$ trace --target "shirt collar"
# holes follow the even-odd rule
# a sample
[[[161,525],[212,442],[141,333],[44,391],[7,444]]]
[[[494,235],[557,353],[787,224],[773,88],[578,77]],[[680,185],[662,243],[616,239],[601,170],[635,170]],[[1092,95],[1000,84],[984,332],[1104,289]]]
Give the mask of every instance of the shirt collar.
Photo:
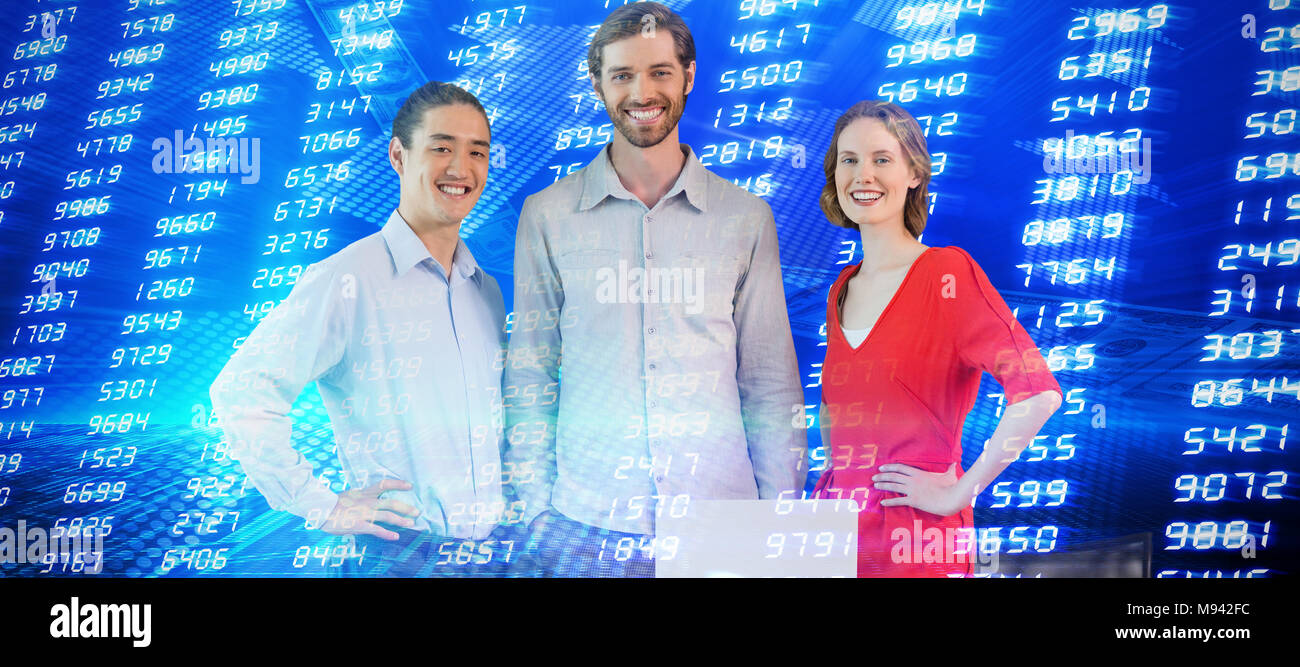
[[[583,191],[578,210],[588,210],[609,196],[630,199],[634,198],[621,183],[608,156],[612,144],[607,144],[598,155],[583,171]],[[689,202],[701,212],[705,212],[707,205],[707,172],[688,145],[679,144],[686,156],[685,164],[677,180],[662,199],[667,200],[684,191]]]
[[[427,248],[398,212],[395,210],[381,230],[381,234],[389,250],[398,277],[403,275],[412,268],[427,260],[432,264],[436,264]],[[463,239],[459,239],[453,258],[453,270],[466,279],[473,279],[481,285],[482,271]]]

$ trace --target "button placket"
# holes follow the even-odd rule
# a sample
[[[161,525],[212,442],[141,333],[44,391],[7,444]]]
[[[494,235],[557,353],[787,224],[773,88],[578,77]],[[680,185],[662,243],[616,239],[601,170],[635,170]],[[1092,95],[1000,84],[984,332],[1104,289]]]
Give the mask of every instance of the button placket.
[[[653,253],[651,249],[651,240],[650,225],[653,221],[653,214],[648,211],[642,215],[641,236],[643,258],[642,263],[642,273],[644,284],[643,297],[641,301],[642,319],[646,326],[645,330],[648,336],[655,336],[656,330],[651,321],[653,312],[650,298],[652,294],[649,287],[651,283],[648,279],[652,266]],[[646,378],[644,384],[645,393],[644,410],[648,434],[648,429],[653,420],[653,412],[658,406],[657,400],[653,399],[656,383],[650,372],[655,368],[655,364],[647,364]],[[653,439],[647,439],[647,444],[652,458],[656,456],[655,448],[657,441]],[[643,346],[643,355],[647,354],[650,347],[648,340]],[[647,363],[644,356],[643,364]]]
[[[468,296],[463,287],[453,292],[451,281],[447,281],[447,305],[453,332],[457,342],[457,353],[462,379],[466,411],[466,429],[464,444],[464,450],[468,455],[470,463],[469,480],[476,503],[477,502],[479,487],[479,471],[475,455],[474,438],[474,426],[481,416],[471,407],[476,405],[472,391],[471,370],[466,365],[466,338],[462,326],[457,326],[458,321],[463,324],[472,319],[467,311],[469,306],[465,301]]]

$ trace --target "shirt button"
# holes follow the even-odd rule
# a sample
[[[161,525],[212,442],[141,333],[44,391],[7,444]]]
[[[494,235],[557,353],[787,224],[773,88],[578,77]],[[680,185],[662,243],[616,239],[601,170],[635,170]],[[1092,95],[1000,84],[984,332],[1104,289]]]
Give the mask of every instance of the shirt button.
[[[648,402],[648,407],[653,408],[657,407],[657,401],[652,401]]]
[[[650,363],[647,367],[651,370],[655,370],[657,367],[658,366],[654,363]]]
[[[650,327],[647,331],[649,335],[653,335],[656,333],[656,329],[654,327]]]
[[[656,474],[655,477],[655,481],[659,483],[660,483],[664,482],[665,478],[666,477],[662,474]]]
[[[653,259],[653,252],[651,252],[647,251],[644,256],[648,259]]]
[[[648,214],[644,217],[645,222],[649,223],[653,222],[653,216]]]

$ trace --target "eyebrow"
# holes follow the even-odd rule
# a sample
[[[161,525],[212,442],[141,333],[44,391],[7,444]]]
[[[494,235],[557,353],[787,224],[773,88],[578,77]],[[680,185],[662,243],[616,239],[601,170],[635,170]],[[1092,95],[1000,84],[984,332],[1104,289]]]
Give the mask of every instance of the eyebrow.
[[[885,149],[879,149],[871,152],[876,155],[882,154],[890,156],[894,156],[891,150]],[[839,151],[839,155],[857,155],[856,151],[848,150]]]
[[[629,66],[616,66],[608,69],[608,73],[612,74],[632,71],[633,68]],[[656,63],[649,66],[648,69],[671,69],[673,64],[673,63],[665,61],[665,62]]]
[[[450,142],[454,142],[456,138],[451,135],[443,133],[436,133],[428,135],[428,139],[433,142],[443,141]],[[480,139],[471,139],[470,143],[477,146],[490,147],[490,142]]]

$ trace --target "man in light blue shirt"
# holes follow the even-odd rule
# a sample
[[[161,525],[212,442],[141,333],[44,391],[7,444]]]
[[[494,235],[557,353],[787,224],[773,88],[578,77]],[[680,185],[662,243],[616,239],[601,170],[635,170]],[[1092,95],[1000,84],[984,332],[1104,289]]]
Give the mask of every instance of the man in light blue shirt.
[[[785,302],[774,219],[764,200],[707,171],[688,147],[679,143],[677,125],[695,77],[694,46],[688,28],[665,6],[649,2],[621,6],[606,19],[593,38],[588,58],[594,87],[619,132],[588,166],[528,199],[521,210],[515,257],[515,315],[505,387],[509,447],[507,459],[537,545],[539,566],[549,576],[654,576],[654,556],[673,547],[654,541],[656,518],[683,516],[692,499],[759,499],[794,493],[802,488],[807,445],[802,393]]]
[[[501,361],[505,342],[503,297],[496,281],[479,267],[459,234],[459,225],[480,197],[487,179],[490,130],[484,109],[472,95],[452,85],[432,81],[413,92],[396,115],[388,157],[402,184],[399,206],[380,230],[305,270],[289,297],[261,322],[233,356],[211,388],[211,398],[235,457],[271,506],[303,517],[307,527],[347,536],[359,558],[344,561],[344,573],[397,576],[492,574],[514,559],[514,543],[495,528],[512,513],[502,496],[500,458],[502,439]],[[332,422],[339,459],[349,490],[337,495],[313,475],[312,465],[291,446],[291,406],[303,387],[315,380]]]

